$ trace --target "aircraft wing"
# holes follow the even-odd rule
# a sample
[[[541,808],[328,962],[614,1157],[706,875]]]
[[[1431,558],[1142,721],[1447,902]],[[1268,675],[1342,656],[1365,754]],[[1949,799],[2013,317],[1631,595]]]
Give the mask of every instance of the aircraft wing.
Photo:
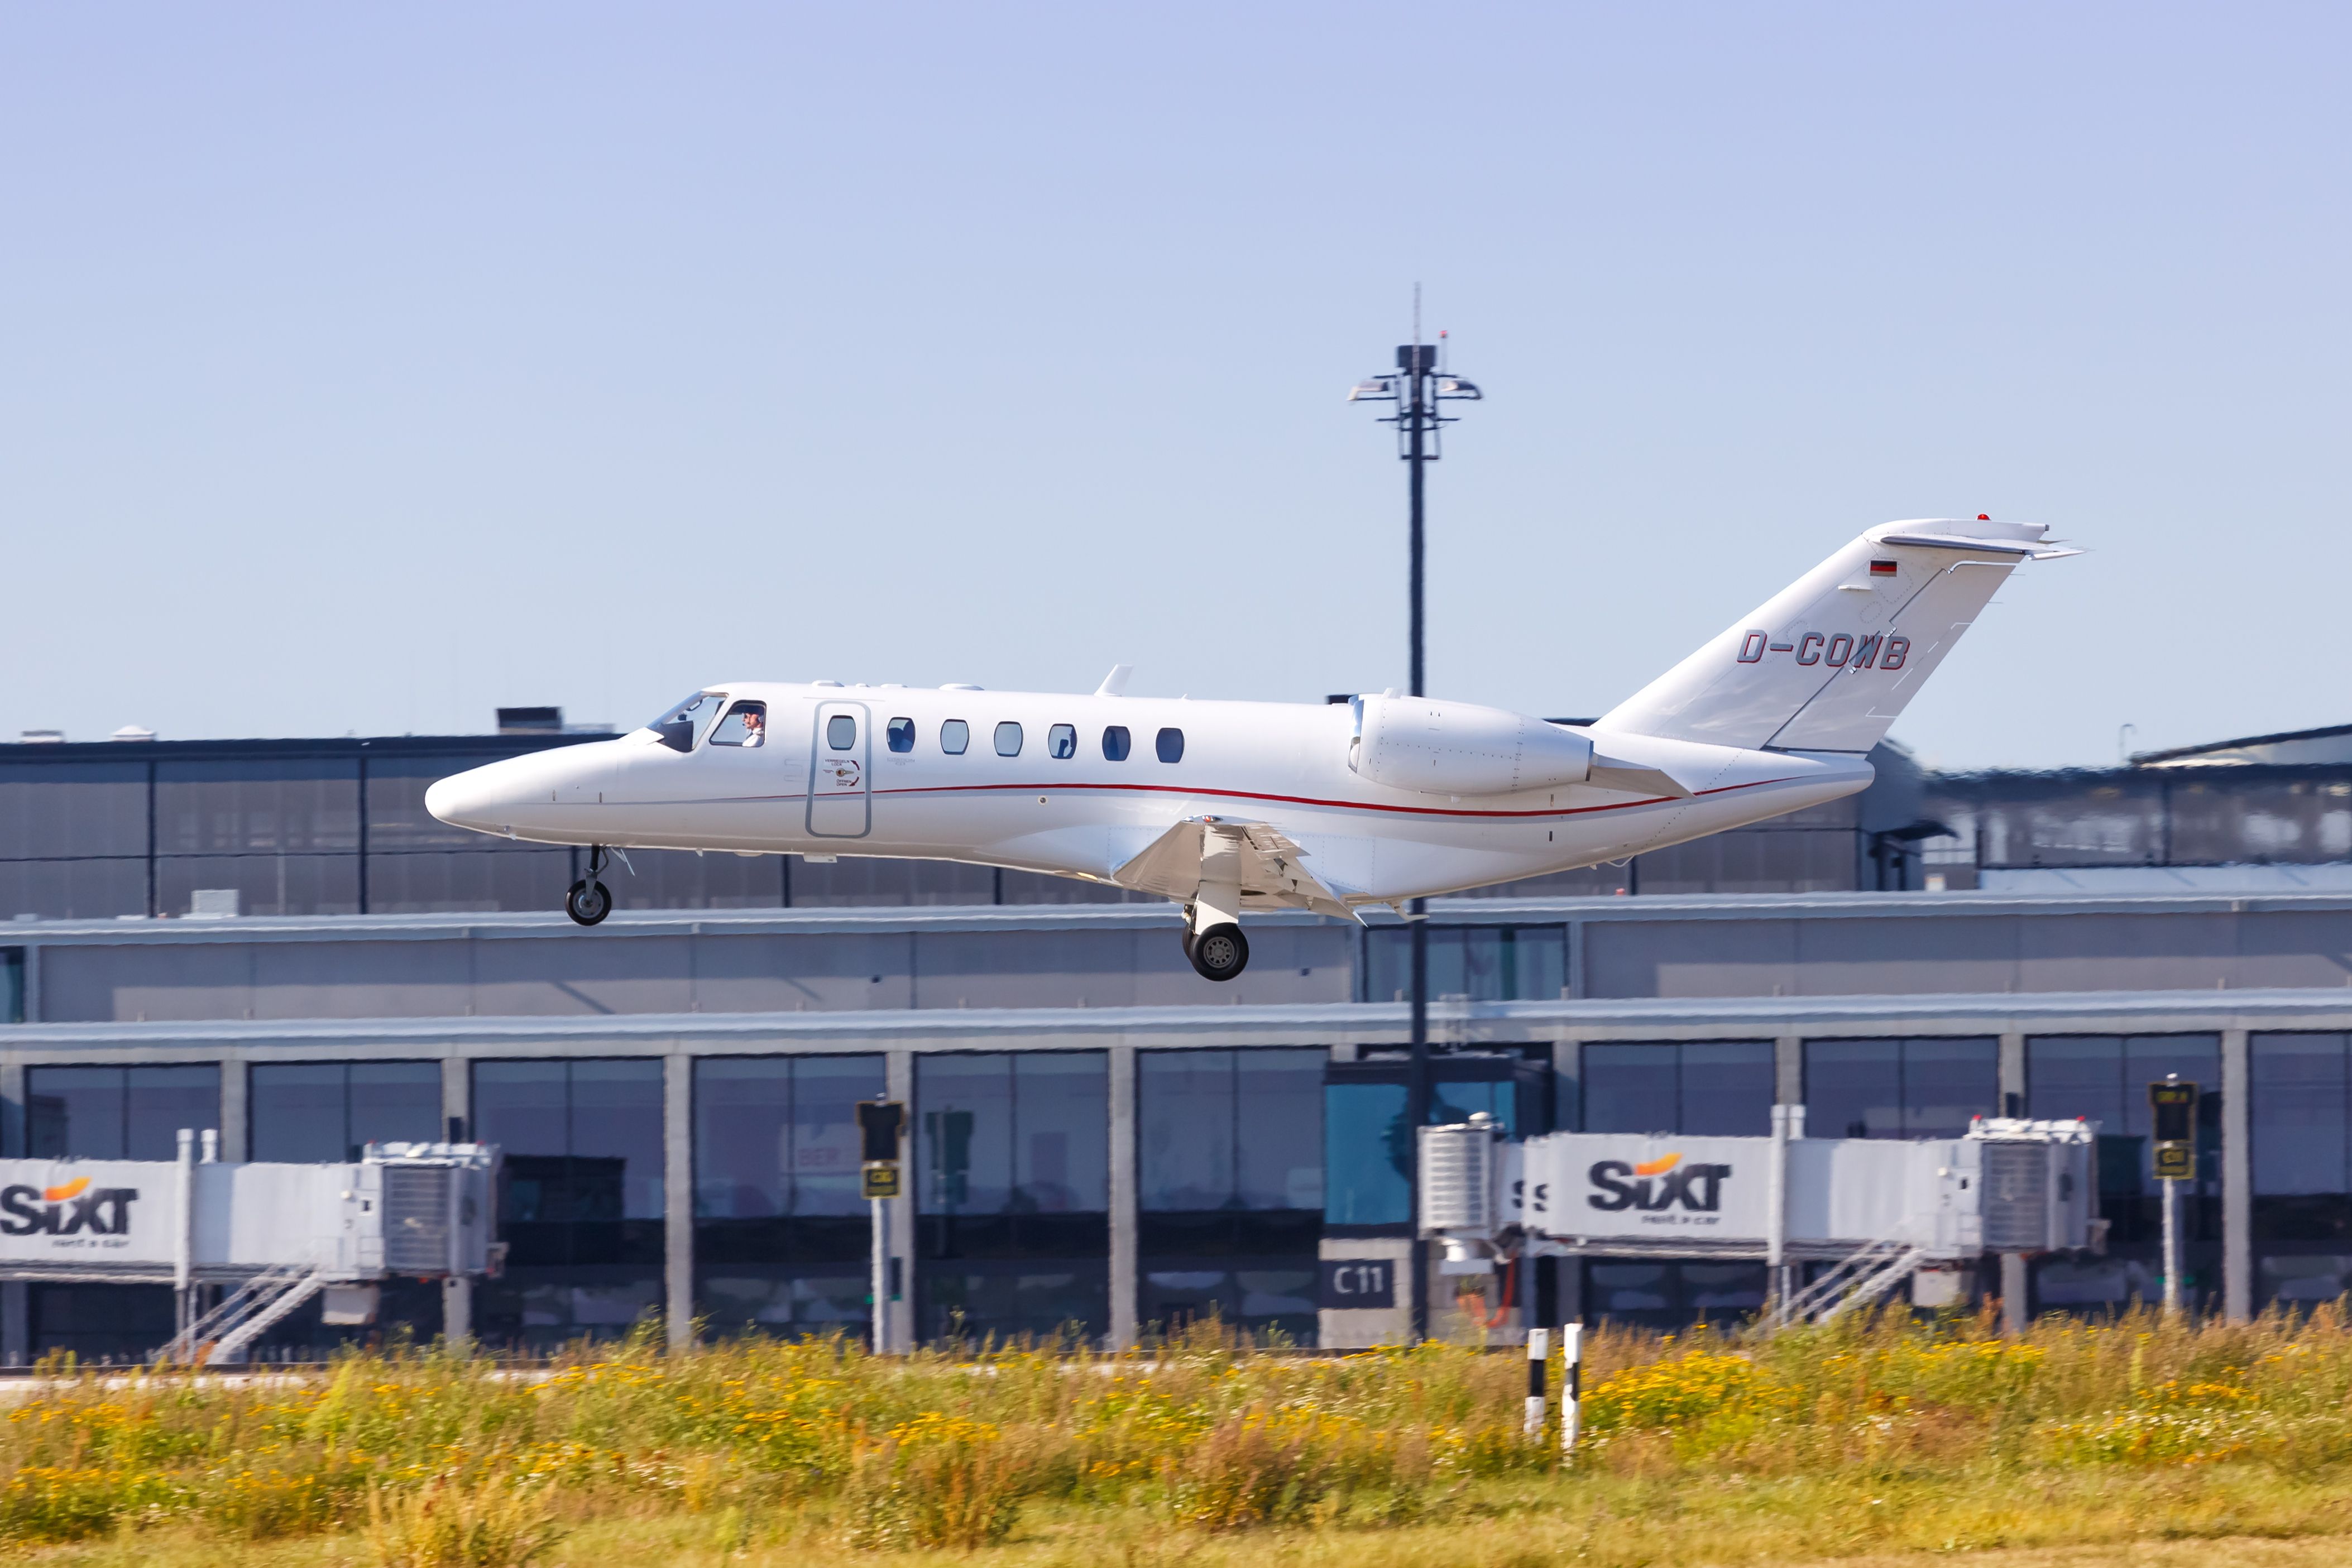
[[[1113,873],[1110,879],[1121,886],[1187,902],[1198,892],[1210,861],[1231,855],[1238,860],[1238,879],[1246,904],[1256,907],[1288,906],[1349,919],[1360,917],[1303,864],[1307,852],[1281,831],[1266,824],[1218,818],[1196,818],[1180,821]]]

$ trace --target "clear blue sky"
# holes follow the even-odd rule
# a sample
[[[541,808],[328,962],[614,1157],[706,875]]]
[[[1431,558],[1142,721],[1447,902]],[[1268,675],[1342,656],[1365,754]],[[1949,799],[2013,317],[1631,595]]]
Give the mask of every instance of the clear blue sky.
[[[1403,681],[1403,476],[1387,432],[1341,394],[1405,339],[1412,283],[1491,400],[1467,412],[1433,477],[1433,690],[1554,715],[1601,711],[1870,523],[1977,511],[2049,521],[2094,554],[2021,573],[1895,733],[1945,766],[2110,760],[2127,721],[2143,747],[2352,719],[2344,674],[2352,347],[2352,11],[2339,5],[356,6],[19,5],[0,12],[0,507],[7,544],[0,734],[54,725],[85,739],[136,721],[174,737],[479,730],[497,704],[560,702],[574,718],[638,720],[680,689],[744,676],[1089,689],[1114,661],[1139,664],[1138,692],[1307,698]]]

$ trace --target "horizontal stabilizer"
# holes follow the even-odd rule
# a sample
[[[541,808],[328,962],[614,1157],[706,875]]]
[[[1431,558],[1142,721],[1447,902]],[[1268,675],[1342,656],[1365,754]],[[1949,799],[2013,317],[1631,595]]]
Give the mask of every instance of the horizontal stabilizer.
[[[1672,799],[1690,799],[1694,792],[1664,769],[1620,761],[1596,753],[1586,781],[1595,787],[1631,793],[1662,796]]]

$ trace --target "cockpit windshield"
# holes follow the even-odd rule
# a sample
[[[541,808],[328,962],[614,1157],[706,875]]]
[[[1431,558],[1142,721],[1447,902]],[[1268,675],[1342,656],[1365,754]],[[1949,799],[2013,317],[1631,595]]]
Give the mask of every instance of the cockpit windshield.
[[[682,752],[690,752],[727,706],[724,693],[698,692],[667,708],[649,725],[665,745]]]

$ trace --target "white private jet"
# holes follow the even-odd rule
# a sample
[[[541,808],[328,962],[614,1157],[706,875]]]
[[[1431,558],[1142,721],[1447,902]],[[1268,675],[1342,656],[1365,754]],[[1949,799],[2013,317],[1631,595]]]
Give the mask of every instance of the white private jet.
[[[1357,919],[1363,908],[1621,859],[1856,793],[1874,778],[1866,755],[2018,563],[2078,553],[2046,543],[2042,526],[1979,518],[1895,522],[1869,530],[1595,723],[1573,727],[1485,706],[1387,693],[1318,706],[1127,697],[1122,664],[1090,695],[793,683],[730,683],[700,690],[629,735],[502,760],[436,782],[425,805],[441,821],[521,841],[590,847],[588,874],[571,887],[564,907],[583,925],[604,920],[613,901],[600,877],[609,851],[633,848],[943,859],[1068,876],[1162,895],[1183,904],[1187,956],[1207,979],[1232,980],[1248,963],[1244,915],[1280,905]]]

